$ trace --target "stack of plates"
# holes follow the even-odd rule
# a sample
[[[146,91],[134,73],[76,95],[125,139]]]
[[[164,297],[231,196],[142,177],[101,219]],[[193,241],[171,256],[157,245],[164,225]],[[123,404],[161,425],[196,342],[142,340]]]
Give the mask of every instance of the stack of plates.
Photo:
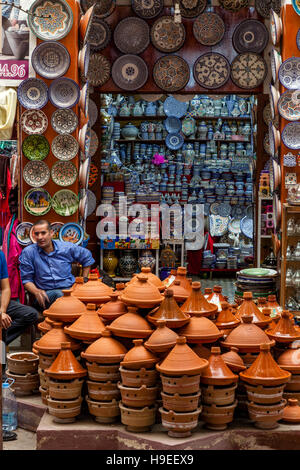
[[[237,273],[237,277],[235,297],[238,298],[242,298],[244,292],[252,292],[254,299],[256,299],[259,297],[266,297],[269,295],[276,294],[276,279],[278,275],[277,271],[272,269],[262,268],[251,268],[242,270]]]

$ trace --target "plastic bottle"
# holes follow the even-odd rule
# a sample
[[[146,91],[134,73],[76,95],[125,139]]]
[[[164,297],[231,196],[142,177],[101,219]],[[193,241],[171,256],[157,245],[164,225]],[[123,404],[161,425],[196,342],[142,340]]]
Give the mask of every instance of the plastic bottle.
[[[17,402],[14,394],[10,387],[14,383],[14,379],[7,379],[2,385],[2,431],[11,431],[16,430],[18,425],[17,422]]]

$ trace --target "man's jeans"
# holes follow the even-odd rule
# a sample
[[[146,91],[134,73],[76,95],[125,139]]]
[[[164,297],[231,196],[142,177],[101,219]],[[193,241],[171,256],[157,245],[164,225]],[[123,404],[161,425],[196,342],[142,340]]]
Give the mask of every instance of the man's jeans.
[[[63,296],[63,294],[61,290],[57,289],[55,289],[51,290],[45,291],[49,299],[49,303],[47,300],[45,303],[45,310],[49,308],[52,304],[54,301]],[[33,305],[37,310],[42,311],[43,311],[43,307],[38,304],[37,300],[34,300]]]
[[[3,340],[6,345],[10,344],[13,340],[20,336],[28,327],[38,321],[38,311],[31,306],[24,305],[16,301],[11,300],[8,306],[6,313],[11,317],[12,321],[11,326],[7,329],[2,328],[2,334]]]

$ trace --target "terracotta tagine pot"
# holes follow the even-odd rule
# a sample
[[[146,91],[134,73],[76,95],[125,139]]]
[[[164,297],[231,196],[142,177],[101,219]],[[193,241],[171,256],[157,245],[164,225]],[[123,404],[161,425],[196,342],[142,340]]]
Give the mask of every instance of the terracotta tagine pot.
[[[53,416],[53,421],[59,423],[69,423],[74,422],[76,417],[80,414],[81,408],[82,398],[81,396],[73,400],[55,400],[50,398],[50,396],[47,396],[47,400],[48,410],[49,414]]]
[[[231,347],[229,352],[227,352],[221,355],[225,363],[232,372],[240,372],[246,369],[246,367],[242,358],[238,353],[238,348],[234,347]]]
[[[156,413],[158,408],[155,406],[144,407],[140,409],[132,408],[129,407],[120,402],[119,406],[121,413],[121,422],[126,426],[126,430],[130,432],[146,432],[151,431],[151,426],[155,424]]]
[[[260,311],[263,312],[263,309],[268,307],[267,300],[265,297],[259,297],[257,300],[257,306]]]
[[[143,339],[137,339],[133,341],[134,347],[127,352],[120,365],[128,369],[132,369],[136,370],[144,367],[148,369],[150,368],[154,368],[155,365],[160,359],[151,352],[147,350],[143,344]]]
[[[148,279],[146,275],[142,273],[136,276],[137,280],[129,284],[125,289],[121,299],[125,304],[135,306],[139,308],[152,308],[161,303],[164,297],[161,295],[157,287],[152,284]]]
[[[75,399],[81,396],[82,387],[84,382],[84,378],[80,378],[68,380],[64,380],[49,378],[48,381],[48,390],[47,394],[51,399],[58,400],[68,400]]]
[[[201,378],[201,383],[209,385],[219,385],[223,386],[226,385],[230,385],[238,381],[238,375],[233,374],[231,370],[227,366],[224,361],[221,355],[221,351],[219,347],[211,347],[211,355],[208,361],[208,366],[202,371]]]
[[[129,312],[114,320],[107,328],[116,336],[128,338],[147,338],[152,334],[153,330],[150,324],[143,317],[136,313],[137,309],[134,307],[128,307],[128,311]]]
[[[214,314],[218,311],[218,306],[210,303],[206,300],[201,291],[201,282],[192,282],[192,291],[190,295],[181,307],[181,310],[185,313],[191,316],[209,316]]]
[[[176,412],[189,412],[197,410],[199,406],[199,402],[201,393],[200,391],[194,394],[186,395],[172,394],[168,394],[162,391],[161,393],[163,405],[164,410],[172,410]]]
[[[216,320],[215,324],[218,328],[218,329],[223,331],[226,336],[236,327],[240,324],[240,319],[237,319],[233,314],[231,310],[230,305],[226,302],[222,302],[221,305],[222,310],[219,313]]]
[[[157,396],[158,386],[148,387],[144,384],[138,388],[125,386],[119,382],[118,387],[121,393],[122,400],[122,404],[129,407],[138,408],[142,408],[146,406],[150,406],[154,404]]]
[[[278,302],[277,303],[276,295],[269,295],[266,307],[271,308],[271,317],[272,315],[272,314],[277,315],[281,315],[282,311],[282,309]]]
[[[300,374],[300,344],[295,343],[295,344],[292,343],[287,350],[286,350],[277,358],[277,362],[279,366],[283,369],[293,373],[296,374]]]
[[[37,373],[38,369],[39,361],[39,356],[31,352],[16,352],[14,353],[7,353],[7,364],[8,368],[11,373],[23,375]]]
[[[80,364],[76,359],[74,355],[71,350],[71,343],[67,342],[63,342],[61,345],[61,349],[57,357],[51,366],[51,367],[45,370],[45,374],[52,378],[57,379],[65,380],[79,378],[86,376],[87,372]]]
[[[151,268],[149,267],[142,267],[141,269],[142,275],[143,273],[146,277],[147,276],[148,281],[156,287],[157,287],[160,292],[163,292],[165,289],[165,287],[160,279],[155,275],[151,272]],[[137,280],[137,276],[134,276],[129,283],[130,284],[132,284],[136,282]]]
[[[194,375],[183,375],[185,374],[175,376],[175,373],[172,377],[171,374],[167,375],[161,373],[160,376],[162,384],[163,391],[168,394],[173,395],[177,394],[182,395],[188,395],[198,393],[200,389],[200,374]]]
[[[191,292],[191,289],[189,290],[181,284],[181,281],[177,280],[176,280],[172,283],[171,288],[172,289],[175,301],[181,304],[187,300]]]
[[[105,328],[105,326],[102,321],[99,317],[96,311],[96,304],[87,304],[86,308],[86,312],[73,323],[69,327],[64,327],[64,331],[72,337],[79,340],[86,341],[92,341],[98,339],[102,334]]]
[[[213,288],[213,292],[207,297],[207,301],[212,304],[217,305],[219,313],[222,309],[221,304],[223,302],[225,302],[225,298],[222,294],[222,287],[220,286],[214,286]]]
[[[91,400],[88,396],[85,397],[87,404],[88,402],[89,413],[95,417],[95,421],[102,423],[112,423],[116,421],[120,415],[119,401],[115,399],[109,402],[103,402]]]
[[[113,399],[120,400],[120,392],[118,388],[118,382],[113,382],[109,381],[105,382],[101,382],[87,381],[88,393],[90,399],[97,401],[112,401]]]
[[[205,317],[191,317],[190,322],[179,330],[179,334],[186,337],[188,343],[213,343],[223,335],[220,331],[212,321]]]
[[[200,357],[208,360],[211,354],[211,350],[204,346],[200,343],[193,347],[193,351]]]
[[[120,371],[122,383],[124,386],[133,387],[140,387],[141,385],[145,385],[149,387],[156,385],[158,378],[158,372],[154,369],[146,369],[145,367],[135,370],[127,369],[121,365]]]
[[[115,286],[115,293],[118,293],[119,299],[120,297],[123,293],[125,289],[125,284],[123,283],[117,283]]]
[[[51,330],[53,321],[54,320],[50,320],[50,318],[46,317],[44,321],[40,322],[37,326],[38,329],[44,334]]]
[[[124,357],[127,352],[126,348],[118,341],[112,337],[111,333],[106,328],[102,333],[102,337],[97,340],[90,345],[85,351],[81,353],[81,357],[90,361],[98,363],[107,364],[115,364],[119,363]]]
[[[205,385],[201,384],[202,400],[202,404],[209,405],[214,404],[219,406],[232,405],[235,401],[235,395],[237,387],[236,383],[232,384],[225,387],[210,385]]]
[[[174,412],[176,411],[170,410],[168,411],[163,408],[159,408],[159,412],[161,413],[162,423],[163,427],[167,429],[169,437],[182,438],[187,437],[191,435],[192,429],[197,428],[199,415],[202,410],[201,406],[196,410],[191,412],[179,413]]]
[[[120,363],[112,364],[104,364],[93,362],[86,361],[86,365],[88,372],[88,376],[89,380],[96,382],[105,382],[109,381],[116,382],[120,380],[120,374],[119,370],[120,366]]]
[[[283,421],[290,423],[300,423],[300,408],[299,403],[297,399],[288,399],[287,404],[284,409],[283,411],[283,415],[282,420]]]
[[[178,335],[177,333],[167,327],[166,324],[167,322],[164,320],[159,320],[156,322],[157,328],[148,339],[145,343],[145,347],[154,353],[165,353],[171,350],[175,346]]]
[[[300,339],[300,331],[295,328],[293,321],[290,317],[289,311],[282,311],[281,318],[273,329],[267,329],[266,332],[269,338],[273,339],[277,342],[282,343],[289,343],[294,341]]]
[[[158,320],[166,321],[166,326],[169,328],[178,328],[184,325],[189,322],[190,316],[182,311],[179,307],[175,300],[174,295],[173,289],[166,289],[164,299],[159,307],[153,310],[147,315],[147,319],[152,323],[156,325]]]
[[[224,406],[220,406],[215,404],[208,405],[204,404],[203,406],[203,410],[201,414],[201,418],[205,423],[207,428],[210,429],[220,431],[226,429],[228,424],[232,422],[233,420],[234,411],[237,405],[237,400],[232,404]]]
[[[247,402],[247,405],[249,417],[254,423],[255,427],[262,429],[273,429],[278,427],[278,421],[282,419],[284,409],[286,405],[286,400],[284,399],[279,403],[271,405],[265,404],[267,405],[262,405],[250,402]]]
[[[252,292],[244,292],[243,297],[243,301],[241,305],[238,309],[236,315],[237,319],[241,320],[242,315],[252,315],[253,318],[252,323],[259,327],[263,328],[267,327],[271,320],[269,317],[264,316],[262,312],[258,308],[253,300]]]
[[[102,319],[112,321],[126,313],[128,312],[126,305],[119,299],[120,293],[118,292],[113,292],[110,297],[111,299],[110,301],[104,304],[100,307],[97,312],[98,314]]]
[[[213,292],[212,288],[205,288],[204,292],[204,296],[206,300],[207,300],[207,299]]]
[[[73,293],[75,289],[83,284],[84,284],[84,280],[83,277],[77,276],[79,277],[75,277],[75,281],[72,287],[72,291]]]
[[[13,374],[10,370],[6,370],[6,376],[14,380],[14,382],[11,386],[12,390],[17,397],[30,395],[37,392],[39,388],[40,384],[39,375],[38,373],[32,374],[28,373],[25,375]]]
[[[80,348],[80,344],[78,342],[74,341],[64,332],[63,327],[63,322],[54,322],[52,325],[52,329],[44,335],[37,341],[33,345],[35,349],[44,354],[53,354],[58,353],[61,349],[61,343],[70,342],[71,344],[71,349],[75,350]]]
[[[191,293],[191,285],[190,281],[187,277],[187,269],[188,268],[180,266],[182,267],[178,267],[176,274],[175,279],[173,282],[173,283],[176,281],[180,281],[181,285]],[[170,288],[172,285],[173,284],[170,284]]]
[[[187,375],[197,375],[202,372],[204,368],[208,365],[208,361],[199,357],[186,343],[186,337],[181,336],[176,339],[176,344],[166,357],[161,363],[156,365],[156,369],[161,373],[165,375],[169,375],[174,377],[178,376]]]
[[[110,301],[110,296],[113,292],[112,288],[108,286],[99,279],[98,278],[97,274],[89,274],[89,281],[78,287],[73,291],[72,295],[80,300],[85,303],[92,303],[101,304]]]
[[[44,311],[43,314],[50,319],[56,321],[60,321],[68,323],[72,323],[82,315],[86,310],[84,303],[79,300],[75,297],[71,295],[73,291],[71,288],[67,290],[62,290],[64,295],[56,300],[50,307],[50,308]]]

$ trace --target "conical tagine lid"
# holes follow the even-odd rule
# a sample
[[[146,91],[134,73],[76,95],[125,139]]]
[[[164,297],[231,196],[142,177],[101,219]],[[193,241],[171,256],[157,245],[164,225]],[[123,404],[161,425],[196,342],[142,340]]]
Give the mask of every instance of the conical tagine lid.
[[[283,311],[280,319],[276,325],[273,329],[267,329],[266,332],[269,337],[280,343],[287,343],[292,342],[300,338],[300,331],[295,328],[293,321],[290,317],[289,311]]]
[[[238,381],[238,375],[233,374],[231,370],[227,366],[224,361],[221,355],[221,351],[219,347],[211,347],[211,355],[208,360],[208,365],[203,371],[201,375],[201,382],[205,384],[218,385],[229,385],[233,383]]]
[[[276,297],[276,295],[269,295],[266,307],[270,308],[271,310],[271,318],[274,314],[277,315],[282,313],[282,309],[280,305],[278,303]]]
[[[201,344],[202,343],[198,344],[194,347],[193,346],[193,351],[201,358],[206,359],[208,360],[211,354],[211,350]]]
[[[278,357],[277,362],[282,369],[287,370],[293,372],[300,372],[300,344],[296,342],[295,343],[294,345],[293,343],[288,347],[290,348],[286,350]]]
[[[295,423],[300,423],[300,408],[298,400],[293,398],[289,398],[288,401],[287,405],[285,408],[284,407],[282,420],[286,422]]]
[[[80,344],[78,342],[74,341],[64,332],[63,327],[63,323],[59,322],[53,322],[51,330],[44,335],[37,341],[33,345],[34,349],[38,350],[40,352],[45,354],[49,354],[58,353],[61,349],[61,343],[70,342],[72,350],[76,350],[80,348]]]
[[[119,298],[119,292],[113,292],[110,296],[110,301],[102,305],[100,309],[99,309],[97,313],[104,319],[107,320],[113,320],[121,316],[126,313],[127,313],[127,308],[125,304]]]
[[[222,336],[222,334],[220,331],[212,321],[205,317],[192,317],[189,323],[180,329],[179,334],[186,337],[188,343],[212,343]]]
[[[165,296],[163,301],[160,306],[152,311],[148,314],[147,319],[152,323],[156,324],[158,320],[165,320],[168,328],[178,328],[184,325],[189,322],[190,316],[182,312],[174,298],[173,289],[167,289],[165,292]]]
[[[221,305],[222,310],[219,313],[217,319],[215,323],[218,328],[221,329],[230,329],[234,328],[240,324],[240,320],[235,317],[232,312],[230,308],[230,305],[226,302],[222,302]]]
[[[165,352],[171,349],[175,346],[178,335],[172,330],[166,326],[166,321],[162,320],[157,320],[157,328],[145,343],[145,346],[151,351],[155,353],[160,353]]]
[[[280,385],[288,382],[291,376],[290,373],[280,368],[273,358],[270,352],[270,344],[262,344],[260,347],[260,354],[251,366],[246,371],[240,372],[241,379],[248,383],[256,385],[267,385],[271,386]]]
[[[191,285],[190,281],[187,277],[187,269],[188,268],[180,266],[182,267],[178,267],[176,274],[175,279],[171,285],[170,283],[170,287],[172,287],[175,281],[179,281],[181,285],[185,290],[186,288],[188,292],[191,293]]]
[[[38,329],[44,333],[48,332],[49,331],[52,329],[53,320],[51,320],[47,317],[46,316],[45,320],[37,325]]]
[[[182,311],[192,316],[209,316],[217,312],[218,308],[217,306],[210,303],[206,300],[201,291],[201,282],[192,282],[192,292],[188,298],[181,307]]]
[[[158,289],[150,282],[148,280],[147,276],[143,274],[136,275],[137,280],[133,283],[129,283],[120,299],[127,305],[132,305],[141,308],[151,308],[161,303],[163,298]]]
[[[240,372],[246,369],[246,367],[243,360],[239,354],[238,353],[238,348],[233,347],[232,346],[230,351],[223,354],[222,353],[222,357],[227,366],[234,372]]]
[[[52,363],[51,367],[45,370],[46,375],[51,377],[55,379],[68,380],[83,377],[88,373],[80,364],[76,359],[74,355],[71,350],[71,344],[68,342],[65,343],[61,343],[61,350],[58,355],[54,362]]]
[[[207,298],[207,301],[212,304],[217,305],[218,309],[218,311],[221,311],[221,303],[226,301],[224,296],[222,294],[222,287],[220,286],[214,286],[213,291]]]
[[[253,297],[251,292],[244,292],[243,297],[243,301],[241,305],[238,309],[236,314],[236,318],[240,320],[243,314],[244,315],[252,315],[253,318],[252,323],[257,325],[257,326],[262,328],[267,326],[271,321],[271,319],[263,314],[256,305],[253,300]]]
[[[139,369],[143,367],[148,368],[153,368],[155,364],[159,361],[159,358],[155,356],[152,352],[149,351],[144,347],[142,339],[133,340],[134,347],[128,351],[121,363],[122,366],[129,369]]]
[[[94,361],[100,363],[115,364],[119,363],[124,357],[127,351],[127,350],[120,342],[113,338],[110,332],[106,328],[102,333],[102,337],[91,344],[86,350],[86,351],[81,353],[82,357],[90,361]]]
[[[166,357],[160,364],[156,365],[156,369],[161,373],[168,375],[174,376],[189,375],[197,375],[201,373],[204,368],[208,365],[208,361],[199,357],[186,343],[186,338],[181,336],[176,339],[176,344]]]
[[[188,289],[181,284],[181,281],[177,280],[176,280],[172,283],[171,287],[174,297],[175,301],[179,303],[182,303],[186,301],[190,295],[191,293],[191,289]]]
[[[74,290],[72,295],[76,297],[80,300],[87,303],[97,303],[95,304],[107,302],[110,300],[110,296],[113,292],[112,288],[111,288],[105,284],[98,278],[97,274],[90,274],[88,282],[78,287]]]
[[[159,277],[152,273],[150,268],[148,267],[142,267],[141,270],[142,273],[147,276],[148,281],[154,285],[156,287],[157,287],[160,292],[164,291],[165,287]],[[136,277],[134,277],[131,282],[136,282]]]
[[[67,322],[71,323],[81,316],[82,314],[86,312],[85,304],[75,297],[71,295],[73,291],[70,289],[62,290],[64,296],[56,299],[50,307],[42,313],[49,318],[55,321],[60,321]]]
[[[81,340],[86,341],[98,339],[101,335],[105,328],[105,326],[102,321],[99,317],[96,311],[96,304],[87,304],[87,311],[70,326],[64,328],[64,331],[72,337]]]
[[[149,323],[141,316],[135,312],[138,310],[134,307],[128,307],[128,311],[129,312],[114,320],[107,328],[111,331],[117,336],[131,338],[147,338],[152,334],[153,330]]]

